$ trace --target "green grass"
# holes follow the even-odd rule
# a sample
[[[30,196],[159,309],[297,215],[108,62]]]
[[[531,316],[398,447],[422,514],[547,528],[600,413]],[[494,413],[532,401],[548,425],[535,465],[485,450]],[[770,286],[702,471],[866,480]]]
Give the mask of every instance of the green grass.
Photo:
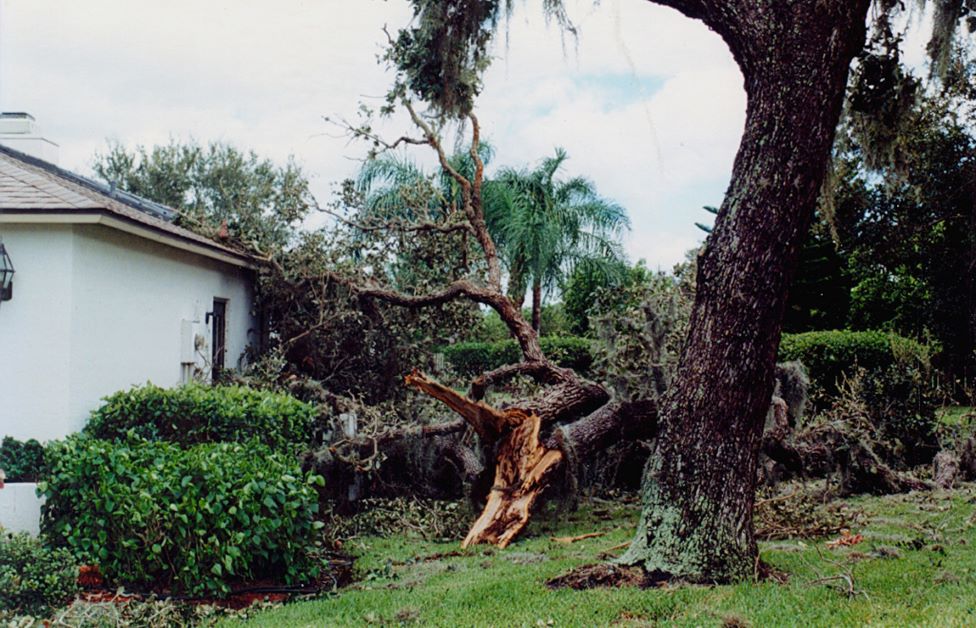
[[[969,406],[945,406],[938,411],[938,419],[942,424],[955,426],[962,425],[972,421],[976,415],[976,408]]]
[[[441,553],[457,551],[458,544],[433,543],[406,537],[361,539],[346,546],[358,555],[359,582],[335,594],[257,613],[246,624],[250,626],[361,626],[365,625],[496,626],[648,626],[652,625],[717,626],[736,620],[751,626],[974,626],[976,619],[976,486],[969,485],[952,493],[937,493],[848,500],[850,507],[865,511],[854,531],[866,539],[855,547],[827,550],[824,539],[762,543],[762,560],[789,574],[789,584],[753,583],[714,587],[676,586],[650,590],[614,589],[549,591],[544,581],[579,565],[598,562],[601,552],[630,539],[636,519],[635,507],[601,505],[582,509],[555,527],[551,522],[533,524],[530,534],[503,551],[479,546],[456,557],[435,557]],[[568,545],[553,542],[550,537],[574,535],[598,531],[606,535]],[[856,594],[849,598],[842,575],[852,576]]]

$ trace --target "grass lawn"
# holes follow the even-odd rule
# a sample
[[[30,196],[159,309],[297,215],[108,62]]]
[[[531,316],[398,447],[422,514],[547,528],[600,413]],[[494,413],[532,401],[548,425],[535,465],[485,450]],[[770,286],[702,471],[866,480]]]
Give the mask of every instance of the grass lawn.
[[[789,584],[745,583],[733,586],[677,586],[658,589],[602,589],[586,591],[548,591],[544,581],[579,565],[597,562],[601,553],[629,539],[635,524],[636,506],[600,505],[584,508],[555,525],[551,522],[535,523],[530,534],[503,551],[480,546],[455,557],[456,543],[434,543],[406,537],[360,539],[346,546],[358,555],[359,582],[335,594],[258,613],[245,623],[250,626],[352,626],[373,625],[496,626],[643,626],[656,625],[701,626],[976,626],[976,486],[968,485],[954,492],[851,499],[847,506],[864,513],[853,533],[862,533],[865,541],[852,547],[828,550],[824,539],[769,542],[762,545],[762,559],[789,574]],[[550,537],[577,535],[599,531],[606,535],[570,544],[555,543]],[[852,578],[855,594],[849,597],[846,576]]]

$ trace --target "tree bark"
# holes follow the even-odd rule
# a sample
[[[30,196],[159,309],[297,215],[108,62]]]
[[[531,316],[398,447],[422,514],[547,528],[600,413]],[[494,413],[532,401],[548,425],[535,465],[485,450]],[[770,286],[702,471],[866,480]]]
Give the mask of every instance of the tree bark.
[[[541,333],[541,321],[542,299],[542,290],[540,281],[534,278],[532,288],[532,326],[538,335]]]
[[[746,127],[735,163],[730,187],[698,265],[698,286],[689,332],[676,375],[662,403],[662,420],[656,448],[644,473],[642,517],[635,538],[621,562],[642,566],[646,571],[695,582],[728,582],[752,577],[758,552],[752,522],[758,456],[773,383],[773,370],[789,283],[824,179],[847,82],[849,65],[864,43],[868,0],[670,0],[660,2],[704,21],[725,39],[743,72],[748,99]]]

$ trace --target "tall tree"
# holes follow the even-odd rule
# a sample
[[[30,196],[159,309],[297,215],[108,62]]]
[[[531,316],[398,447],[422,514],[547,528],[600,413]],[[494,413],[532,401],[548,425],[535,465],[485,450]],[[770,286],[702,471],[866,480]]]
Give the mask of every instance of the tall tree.
[[[934,338],[941,346],[941,367],[958,379],[972,373],[976,357],[976,290],[973,277],[976,261],[976,141],[973,129],[974,113],[967,97],[954,96],[949,89],[922,97],[907,115],[908,124],[899,133],[899,167],[885,169],[862,178],[860,184],[864,189],[859,206],[837,214],[835,220],[844,250],[850,257],[855,284],[851,324],[867,328],[890,328],[909,336]],[[854,142],[849,149],[853,159],[860,159],[861,146]]]
[[[633,542],[622,560],[658,575],[708,583],[749,578],[754,572],[758,555],[752,522],[758,453],[773,382],[773,370],[788,288],[824,180],[854,58],[865,50],[870,0],[650,0],[704,23],[724,39],[741,70],[748,99],[745,129],[734,164],[732,180],[705,248],[698,258],[697,290],[689,331],[674,383],[665,396],[656,448],[644,474],[642,517]],[[402,94],[409,90],[451,115],[467,114],[489,56],[488,45],[500,12],[513,4],[499,0],[414,0],[416,24],[400,32],[387,58],[402,69],[403,81],[394,88]],[[930,51],[937,60],[950,44],[957,23],[968,11],[965,0],[941,0],[936,5],[936,31]],[[889,18],[902,5],[894,0],[877,0],[877,30],[891,32]],[[874,82],[873,95],[884,94],[884,80]]]
[[[505,260],[509,275],[509,295],[519,304],[523,303],[526,290],[530,285],[532,292],[532,326],[540,332],[543,295],[558,286],[577,265],[583,264],[606,275],[618,274],[623,256],[619,242],[620,233],[630,225],[623,207],[599,197],[592,182],[582,177],[560,180],[556,177],[569,155],[558,147],[553,157],[546,158],[534,170],[503,168],[485,187],[485,214],[489,229]]]
[[[106,153],[96,155],[93,168],[99,177],[122,189],[168,205],[180,211],[180,222],[189,228],[211,236],[233,238],[267,255],[284,249],[292,240],[300,223],[314,205],[306,176],[298,165],[289,159],[282,167],[252,151],[242,151],[230,145],[217,142],[204,146],[194,142],[171,141],[168,145],[129,148],[113,143]]]

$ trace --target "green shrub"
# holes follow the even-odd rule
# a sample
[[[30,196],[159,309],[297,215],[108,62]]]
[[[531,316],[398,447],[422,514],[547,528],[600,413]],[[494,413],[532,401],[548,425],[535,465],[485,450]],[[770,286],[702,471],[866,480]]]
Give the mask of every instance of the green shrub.
[[[63,549],[50,549],[43,546],[40,541],[25,533],[13,534],[0,531],[0,610],[11,614],[43,617],[48,615],[51,610],[69,603],[77,593],[78,566],[70,552]]]
[[[242,442],[255,438],[277,450],[286,450],[309,441],[316,410],[314,406],[300,401],[288,395],[238,386],[222,386],[210,387],[196,384],[170,389],[147,384],[114,394],[106,398],[103,405],[92,413],[84,432],[92,437],[105,440],[125,440],[130,432],[139,437],[154,441],[162,440],[187,445],[212,442]]]
[[[7,435],[0,444],[0,467],[5,473],[7,482],[35,482],[43,472],[44,466],[44,447],[36,440],[32,439],[22,442]]]
[[[779,353],[779,361],[801,361],[807,369],[814,386],[818,388],[818,392],[832,396],[836,394],[841,377],[852,373],[853,368],[860,366],[869,372],[890,367],[895,364],[911,364],[927,370],[929,366],[929,352],[927,347],[915,341],[893,334],[876,331],[859,332],[855,331],[835,330],[782,335]]]
[[[823,410],[837,394],[839,384],[843,378],[852,376],[856,368],[863,369],[862,393],[873,425],[879,430],[878,437],[889,442],[898,459],[913,465],[929,462],[937,449],[935,410],[938,404],[938,392],[931,381],[929,348],[913,340],[885,332],[821,331],[796,334],[783,334],[778,359],[785,361],[798,360],[806,366],[811,379],[811,397],[815,410]]]
[[[507,364],[512,364],[521,360],[521,352],[516,341],[510,340],[492,343],[470,342],[454,344],[443,349],[446,361],[457,374],[464,376],[475,376]],[[558,365],[576,370],[581,373],[587,372],[593,363],[592,345],[590,340],[578,337],[548,336],[540,339],[540,345],[544,353]]]
[[[320,522],[313,520],[318,508],[318,495],[312,484],[323,484],[321,476],[303,474],[296,459],[255,442],[244,444],[203,444],[183,449],[173,443],[140,441],[112,442],[82,437],[71,437],[48,447],[49,479],[38,486],[47,500],[43,508],[42,527],[54,543],[68,547],[79,559],[97,563],[108,580],[122,585],[164,587],[196,594],[220,594],[228,592],[230,582],[268,577],[295,584],[316,574],[309,557]]]

